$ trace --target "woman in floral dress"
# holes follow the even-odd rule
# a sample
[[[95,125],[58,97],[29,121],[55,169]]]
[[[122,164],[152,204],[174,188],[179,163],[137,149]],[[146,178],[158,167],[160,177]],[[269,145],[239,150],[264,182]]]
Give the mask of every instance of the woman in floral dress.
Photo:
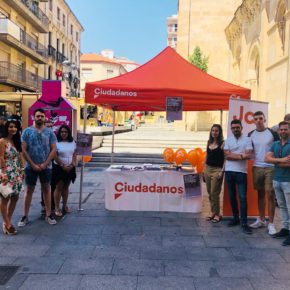
[[[19,125],[17,120],[8,120],[5,125],[5,128],[3,137],[0,141],[0,161],[2,172],[1,174],[0,183],[7,184],[12,188],[13,192],[5,199],[0,192],[1,207],[0,205],[1,212],[3,219],[3,225],[2,227],[4,234],[15,235],[17,232],[14,226],[12,225],[11,220],[14,211],[23,185],[24,173],[23,166],[24,168],[24,160],[22,156],[21,143],[19,129]]]

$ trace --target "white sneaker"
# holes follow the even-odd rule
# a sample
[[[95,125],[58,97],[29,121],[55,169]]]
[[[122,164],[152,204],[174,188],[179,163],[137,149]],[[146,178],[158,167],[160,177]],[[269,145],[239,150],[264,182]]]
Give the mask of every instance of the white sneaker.
[[[249,225],[251,228],[255,228],[256,229],[261,227],[265,227],[267,224],[267,222],[265,221],[263,221],[259,218],[257,218],[255,222]]]
[[[268,233],[269,235],[273,235],[277,233],[276,228],[275,230],[275,225],[273,223],[269,223],[268,226]]]
[[[55,225],[57,223],[53,216],[51,214],[50,216],[46,216],[46,221],[51,225]]]
[[[29,222],[28,218],[25,216],[24,215],[18,223],[18,227],[22,227],[26,226]]]

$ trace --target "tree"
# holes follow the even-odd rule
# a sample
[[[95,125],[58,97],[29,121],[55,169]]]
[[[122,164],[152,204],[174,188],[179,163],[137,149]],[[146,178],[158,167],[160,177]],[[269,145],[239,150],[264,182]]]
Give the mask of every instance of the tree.
[[[197,67],[203,71],[206,72],[208,71],[208,63],[209,57],[204,56],[199,46],[196,46],[194,49],[193,53],[188,57],[189,62]]]

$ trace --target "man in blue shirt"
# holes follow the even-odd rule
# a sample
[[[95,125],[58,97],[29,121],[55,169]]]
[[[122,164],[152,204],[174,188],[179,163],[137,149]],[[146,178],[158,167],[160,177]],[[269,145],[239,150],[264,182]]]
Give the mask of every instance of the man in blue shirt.
[[[275,165],[273,177],[273,185],[278,203],[280,209],[280,213],[282,225],[282,229],[273,236],[275,238],[286,238],[282,244],[284,246],[290,246],[290,238],[289,234],[290,224],[290,123],[283,121],[279,123],[279,127],[280,141],[274,142],[270,149],[270,152],[267,153],[265,161],[271,163]]]
[[[52,225],[57,223],[51,213],[51,195],[50,191],[51,171],[51,161],[54,157],[56,153],[56,137],[52,130],[45,127],[45,114],[43,109],[36,109],[34,113],[34,125],[27,128],[23,131],[22,138],[22,151],[26,161],[25,170],[25,181],[27,186],[24,201],[24,214],[18,224],[19,228],[25,226],[28,222],[28,215],[32,197],[38,177],[39,177],[43,194],[46,211],[46,221]]]

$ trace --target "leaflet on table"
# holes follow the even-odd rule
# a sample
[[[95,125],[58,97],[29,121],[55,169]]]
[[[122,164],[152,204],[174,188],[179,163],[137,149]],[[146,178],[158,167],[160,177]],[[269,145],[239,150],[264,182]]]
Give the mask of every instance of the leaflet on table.
[[[131,171],[142,171],[146,170],[153,171],[161,171],[160,166],[156,165],[151,165],[147,164],[147,165],[114,165],[110,166],[110,169],[116,170]]]

